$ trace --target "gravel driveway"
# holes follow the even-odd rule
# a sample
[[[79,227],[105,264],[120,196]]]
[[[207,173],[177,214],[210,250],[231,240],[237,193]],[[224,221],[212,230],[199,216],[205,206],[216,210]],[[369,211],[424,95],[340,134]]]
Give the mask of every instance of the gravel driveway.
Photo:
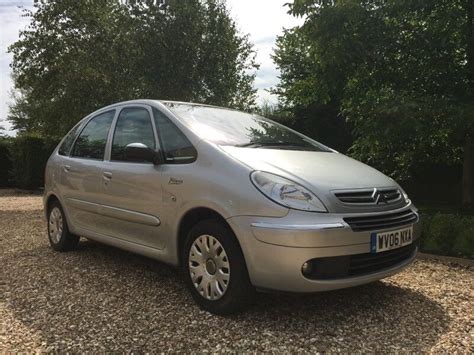
[[[216,351],[225,350],[248,351],[373,351],[380,350],[474,352],[474,268],[419,260],[406,271],[394,277],[362,287],[307,296],[294,295],[260,294],[254,307],[243,314],[226,318],[214,316],[199,310],[186,291],[177,270],[155,261],[112,248],[85,241],[81,242],[79,250],[67,253],[55,253],[48,247],[40,196],[18,195],[0,190],[0,351],[96,351],[100,350],[157,351]]]

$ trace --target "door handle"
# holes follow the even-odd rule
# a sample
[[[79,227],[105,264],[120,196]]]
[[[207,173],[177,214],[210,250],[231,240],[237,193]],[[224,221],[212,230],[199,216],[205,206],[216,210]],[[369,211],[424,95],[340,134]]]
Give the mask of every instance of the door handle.
[[[63,169],[65,172],[70,172],[71,168],[71,166],[69,165],[65,165],[64,164]]]
[[[112,178],[112,173],[110,172],[103,172],[103,178],[109,180]]]

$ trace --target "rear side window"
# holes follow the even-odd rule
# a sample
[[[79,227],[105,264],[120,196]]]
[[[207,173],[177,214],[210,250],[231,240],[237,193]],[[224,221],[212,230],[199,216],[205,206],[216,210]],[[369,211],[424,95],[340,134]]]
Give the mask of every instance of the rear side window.
[[[72,146],[81,126],[80,122],[72,129],[70,131],[66,136],[63,141],[60,147],[59,148],[58,153],[61,155],[68,156],[70,152]]]
[[[108,135],[115,111],[113,110],[98,115],[91,119],[84,128],[77,139],[73,149],[72,156],[82,158],[103,160]]]
[[[135,143],[141,143],[154,150],[156,147],[152,124],[150,115],[147,109],[139,107],[133,107],[129,108],[125,108],[121,111],[116,123],[112,147],[111,160],[118,161],[126,161],[125,149],[128,144]]]
[[[183,133],[161,112],[155,108],[153,108],[153,114],[165,160],[167,164],[181,164],[190,163],[196,160],[197,156],[197,152],[193,146]]]

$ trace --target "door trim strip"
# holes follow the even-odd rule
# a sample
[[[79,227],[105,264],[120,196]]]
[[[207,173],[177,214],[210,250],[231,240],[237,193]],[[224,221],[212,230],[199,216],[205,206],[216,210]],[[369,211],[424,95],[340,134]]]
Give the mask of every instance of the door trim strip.
[[[110,206],[103,205],[81,200],[72,198],[66,199],[76,208],[82,210],[113,218],[124,220],[131,222],[136,223],[152,226],[159,226],[161,222],[158,217],[151,215],[129,210]]]

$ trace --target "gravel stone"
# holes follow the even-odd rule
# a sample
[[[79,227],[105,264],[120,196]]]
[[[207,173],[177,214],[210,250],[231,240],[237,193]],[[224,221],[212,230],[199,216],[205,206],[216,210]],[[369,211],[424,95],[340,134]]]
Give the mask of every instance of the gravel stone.
[[[0,352],[87,351],[168,352],[172,351],[215,352],[231,351],[314,352],[377,352],[474,352],[474,271],[473,267],[420,259],[406,271],[382,281],[355,288],[309,295],[258,294],[256,304],[244,313],[229,317],[219,317],[200,310],[194,303],[184,286],[179,271],[162,263],[83,239],[78,250],[66,253],[57,253],[49,248],[40,196],[24,195],[0,189]]]

